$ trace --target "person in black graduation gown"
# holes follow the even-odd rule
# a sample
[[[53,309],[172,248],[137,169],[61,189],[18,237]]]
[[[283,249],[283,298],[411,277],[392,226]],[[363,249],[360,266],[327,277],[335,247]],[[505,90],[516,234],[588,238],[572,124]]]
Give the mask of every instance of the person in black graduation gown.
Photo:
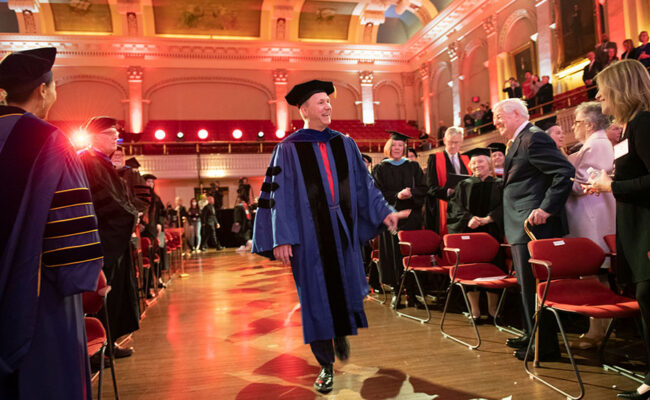
[[[407,153],[407,141],[409,137],[394,131],[389,131],[391,135],[384,148],[384,153],[387,157],[373,169],[373,176],[376,186],[382,193],[387,202],[398,211],[410,209],[412,210],[408,218],[401,220],[398,226],[398,230],[417,230],[422,228],[422,215],[421,211],[426,191],[423,173],[418,163],[409,160],[405,157]],[[397,237],[389,232],[384,232],[380,235],[379,248],[379,256],[383,282],[398,289],[403,269],[402,258]],[[396,304],[398,296],[393,296],[393,308]],[[415,297],[411,295],[410,300],[417,305]],[[412,288],[409,283],[406,293],[410,293]]]
[[[216,214],[215,200],[212,195],[207,196],[208,204],[204,206],[201,212],[201,222],[204,229],[204,233],[201,241],[200,250],[205,251],[210,244],[213,244],[217,250],[221,250],[222,247],[217,238],[216,231],[220,226]]]
[[[463,128],[452,126],[445,131],[443,142],[445,145],[445,150],[430,155],[427,162],[426,183],[428,189],[425,201],[425,228],[434,231],[442,236],[447,233],[446,220],[446,214],[447,202],[452,194],[454,189],[446,184],[451,174],[462,175],[470,175],[469,162],[469,158],[465,155],[460,155],[459,151],[463,141]]]
[[[248,204],[238,195],[233,213],[233,226],[232,231],[238,239],[240,246],[237,251],[241,251],[250,250],[252,243],[251,239],[252,231],[252,216]]]
[[[601,103],[603,114],[614,116],[616,121],[626,127],[620,142],[615,147],[615,171],[613,181],[605,170],[585,188],[588,193],[612,192],[616,201],[616,238],[617,244],[616,271],[620,282],[633,285],[643,321],[642,330],[648,356],[650,353],[650,265],[650,170],[650,76],[644,66],[636,60],[625,59],[613,64],[604,69],[598,77],[599,91],[596,97]],[[650,373],[647,373],[643,383],[638,389],[618,394],[620,398],[635,399],[650,399]]]
[[[139,307],[138,288],[135,268],[132,262],[131,238],[136,226],[138,212],[129,199],[126,188],[109,158],[117,147],[118,132],[116,119],[108,117],[93,117],[85,125],[84,129],[90,135],[91,147],[83,151],[79,155],[89,181],[93,204],[97,213],[99,233],[105,261],[103,269],[111,289],[107,297],[107,307],[111,338],[116,341],[120,337],[138,330],[140,313]],[[133,348],[120,348],[116,346],[115,357],[126,357],[132,354]],[[103,313],[99,312],[99,318],[103,320]],[[107,323],[103,321],[105,328]]]
[[[505,160],[506,146],[504,143],[495,142],[489,144],[488,148],[490,151],[491,164],[493,172],[495,177],[501,178],[503,176]]]
[[[141,235],[151,240],[151,250],[152,254],[147,255],[151,260],[155,259],[154,254],[158,254],[161,261],[154,264],[155,271],[154,272],[158,279],[158,287],[164,287],[161,276],[161,271],[166,268],[166,253],[164,239],[164,229],[166,218],[165,208],[160,197],[155,193],[155,182],[158,178],[152,174],[145,174],[142,177],[149,188],[151,201],[146,216],[143,220],[144,224]],[[152,293],[147,293],[148,298],[152,297]],[[153,283],[151,280],[149,287],[153,287]],[[150,273],[149,279],[154,279]]]
[[[490,156],[490,150],[486,148],[478,148],[469,152],[470,158],[470,167],[473,172],[473,176],[458,183],[448,205],[448,217],[447,221],[449,233],[486,232],[496,239],[499,243],[503,242],[504,235],[503,226],[503,216],[501,179],[493,177]],[[478,322],[481,314],[479,304],[479,291],[469,291],[468,296],[471,307],[472,317]],[[498,297],[497,292],[487,291],[489,315],[492,319],[496,312]],[[503,255],[499,254],[495,260],[493,260],[494,264],[503,269],[505,274]]]
[[[125,184],[130,201],[135,206],[139,213],[144,214],[148,209],[151,197],[149,188],[137,170],[136,166],[135,170],[131,165],[137,165],[139,168],[139,164],[135,158],[130,159],[130,165],[125,162],[123,148],[120,145],[111,156],[111,161]]]

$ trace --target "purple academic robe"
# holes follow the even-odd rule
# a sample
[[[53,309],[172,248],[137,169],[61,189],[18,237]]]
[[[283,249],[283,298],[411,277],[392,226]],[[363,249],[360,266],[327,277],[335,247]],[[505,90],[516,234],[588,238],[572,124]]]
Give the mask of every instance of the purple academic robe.
[[[18,108],[0,105],[0,172],[3,194],[0,198],[0,320],[0,399],[91,399],[90,377],[81,292],[95,290],[103,259],[97,231],[97,224],[84,171],[68,139],[57,128]]]

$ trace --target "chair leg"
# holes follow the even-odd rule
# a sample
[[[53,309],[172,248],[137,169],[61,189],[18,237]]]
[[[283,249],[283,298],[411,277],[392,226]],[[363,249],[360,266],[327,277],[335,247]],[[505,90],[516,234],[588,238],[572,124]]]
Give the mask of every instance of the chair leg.
[[[583,384],[574,358],[571,352],[571,350],[557,310],[552,308],[542,307],[537,311],[534,325],[530,340],[527,347],[524,359],[524,366],[525,370],[531,379],[537,380],[552,389],[565,396],[567,399],[578,400],[583,398],[585,393]],[[541,313],[545,309],[550,310],[554,315],[558,325],[564,344],[575,374],[580,391],[578,395],[574,396],[564,391],[532,372],[528,367],[528,357],[532,347],[533,342],[538,330]]]
[[[481,340],[479,331],[476,324],[474,320],[471,316],[471,307],[468,299],[467,294],[463,285],[458,283],[454,283],[460,287],[463,297],[465,304],[470,316],[470,321],[473,327],[477,341],[475,345],[462,340],[449,334],[444,331],[444,321],[451,296],[451,289],[450,289],[445,303],[445,307],[443,311],[442,319],[440,327],[443,337],[450,339],[466,346],[471,350],[477,349],[481,344]]]
[[[423,324],[431,320],[431,313],[425,301],[424,302],[425,309],[427,313],[427,319],[419,318],[408,314],[397,311],[397,315],[405,317],[416,320]],[[424,301],[424,294],[418,278],[416,272],[413,270],[407,270],[403,275],[402,280],[400,286],[400,297],[403,283],[404,284],[406,277],[408,272],[413,273],[420,294]]]
[[[507,327],[499,325],[497,321],[503,306],[507,291],[507,288],[504,288],[500,297],[497,308],[494,318],[494,325],[499,331],[503,332],[507,332],[514,335],[523,335],[524,333],[523,331],[507,325]]]
[[[101,348],[100,353],[100,368],[98,378],[98,384],[97,389],[98,395],[96,399],[101,400],[102,388],[103,373],[104,367],[104,359],[105,355],[106,345],[105,345]]]
[[[611,365],[606,363],[605,358],[604,352],[605,346],[607,342],[610,337],[613,330],[613,323],[614,319],[612,318],[609,324],[607,329],[606,334],[599,349],[599,359],[601,363],[603,370],[608,371],[612,371],[617,373],[623,376],[640,384],[644,383],[644,376],[616,365]]]
[[[369,278],[372,271],[374,265],[376,272],[377,270],[379,285],[380,289],[383,295],[383,300],[379,300],[379,299],[369,295],[368,298],[373,301],[377,302],[381,304],[385,304],[387,300],[387,296],[386,291],[385,291],[383,286],[381,273],[379,269],[378,264],[377,262],[371,260],[368,267],[368,278]]]
[[[393,293],[394,294],[392,295],[397,297],[396,302],[394,307],[391,307],[396,310],[397,310],[397,305],[401,303],[401,297],[404,286],[405,281],[408,270],[406,270],[402,275],[399,286],[398,291]]]

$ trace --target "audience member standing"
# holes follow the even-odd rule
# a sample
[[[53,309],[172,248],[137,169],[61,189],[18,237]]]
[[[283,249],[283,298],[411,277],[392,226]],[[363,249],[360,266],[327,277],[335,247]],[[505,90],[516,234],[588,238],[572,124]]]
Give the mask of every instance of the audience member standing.
[[[91,147],[79,154],[82,163],[89,181],[93,204],[97,213],[99,234],[104,255],[104,264],[103,268],[107,281],[111,288],[107,296],[107,306],[109,325],[103,318],[103,313],[98,314],[105,327],[110,326],[110,333],[113,340],[117,341],[119,337],[133,332],[139,329],[140,312],[139,308],[138,285],[132,258],[131,236],[135,230],[138,212],[130,201],[125,186],[111,162],[109,156],[117,149],[118,130],[116,129],[117,121],[109,117],[93,117],[85,124],[84,129],[90,137]],[[131,356],[133,348],[119,348],[116,344],[114,354],[116,358]]]
[[[248,178],[242,177],[239,181],[239,186],[237,190],[237,193],[243,201],[244,201],[248,204],[251,204],[251,200],[255,200],[254,194],[251,186],[248,182]]]
[[[650,321],[650,260],[648,256],[650,239],[650,180],[650,76],[646,68],[636,60],[622,60],[608,67],[598,76],[599,88],[597,99],[601,102],[603,114],[614,116],[616,122],[622,124],[625,128],[621,142],[614,147],[615,171],[613,181],[605,170],[585,188],[590,193],[612,192],[616,200],[617,272],[620,282],[634,284],[637,299],[641,310],[643,334],[648,354],[650,356],[650,335],[648,328]],[[630,399],[650,399],[650,374],[647,374],[642,385],[635,390],[619,394],[619,397]]]
[[[606,170],[608,174],[612,172],[614,161],[614,150],[606,134],[605,130],[609,124],[609,118],[602,114],[600,102],[586,102],[579,105],[575,111],[575,121],[573,127],[574,137],[583,144],[579,151],[569,156],[569,160],[574,166],[576,170],[576,181],[588,182],[589,176],[588,168],[593,168],[597,171]],[[569,236],[576,237],[586,237],[598,244],[606,252],[610,251],[604,240],[604,235],[615,234],[615,216],[616,207],[614,198],[611,193],[604,193],[600,196],[586,196],[579,182],[574,182],[572,192],[567,201],[566,207],[569,230]],[[600,344],[605,335],[610,319],[595,319],[591,318],[589,331],[576,341],[571,343],[573,347],[584,349],[594,347]],[[606,260],[603,272],[599,277],[602,283],[607,284],[607,269],[610,263]]]
[[[234,209],[232,233],[236,235],[239,241],[240,246],[236,251],[241,251],[250,250],[252,243],[251,239],[252,231],[252,218],[250,210],[247,203],[242,200],[240,196],[238,196]]]
[[[215,200],[215,204],[214,205],[217,210],[221,209],[223,206],[223,193],[219,181],[216,181],[210,184],[210,189],[208,193],[208,194],[213,196]]]
[[[56,98],[56,91],[51,69],[56,57],[56,48],[42,48],[11,53],[0,62],[0,88],[6,91],[6,105],[0,105],[0,177],[3,193],[0,197],[0,333],[0,399],[92,399],[81,292],[95,290],[103,262],[95,214],[85,174],[68,138],[55,127],[44,121]]]
[[[186,239],[188,243],[189,247],[192,252],[195,252],[199,245],[200,244],[198,235],[200,228],[200,213],[201,211],[198,205],[196,198],[192,198],[190,201],[190,206],[187,211],[188,213],[188,225],[186,231]]]
[[[454,188],[447,185],[450,175],[469,175],[471,171],[469,167],[469,157],[464,155],[460,155],[459,151],[463,141],[463,129],[459,127],[449,127],[445,133],[443,141],[445,145],[444,151],[438,152],[429,156],[427,164],[426,181],[428,189],[425,201],[425,225],[426,229],[433,230],[441,235],[447,233],[446,221],[447,211],[447,202],[454,191]]]
[[[636,59],[636,54],[634,44],[632,40],[630,39],[625,39],[623,43],[624,52],[622,54],[620,58],[621,60],[626,59]]]
[[[529,117],[525,102],[517,99],[502,100],[494,106],[495,124],[501,135],[509,139],[505,162],[503,203],[505,235],[511,246],[514,267],[521,292],[526,333],[523,337],[509,339],[507,343],[510,347],[517,348],[514,356],[523,360],[532,330],[536,291],[535,280],[528,262],[530,258],[527,245],[529,238],[524,230],[524,222],[528,221],[532,226],[531,230],[538,239],[557,237],[561,237],[567,233],[564,207],[572,185],[570,179],[575,174],[575,170],[548,135],[528,121]],[[548,326],[546,315],[542,315],[539,336],[539,352],[540,360],[557,359],[560,354],[555,330]]]
[[[522,90],[520,85],[514,77],[510,77],[508,81],[504,82],[506,87],[501,91],[508,93],[508,98],[521,98],[522,96]]]
[[[175,206],[172,211],[174,218],[175,223],[171,224],[170,222],[170,227],[174,228],[178,228],[185,227],[188,216],[187,209],[182,203],[182,198],[176,196],[175,201]]]
[[[527,100],[531,99],[534,95],[533,80],[533,76],[531,72],[527,71],[525,73],[525,79],[521,86],[523,97],[523,98]],[[529,106],[530,108],[530,103]]]
[[[557,125],[553,125],[545,131],[551,138],[555,144],[558,149],[565,155],[567,154],[565,147],[565,139],[566,135],[561,126]]]
[[[601,37],[601,43],[596,45],[594,50],[597,61],[603,66],[607,65],[610,61],[609,60],[611,59],[610,50],[612,51],[615,58],[617,54],[617,43],[609,41],[608,33],[603,33]]]
[[[641,42],[640,46],[635,49],[635,55],[637,59],[641,62],[646,69],[650,67],[650,43],[648,43],[649,37],[647,31],[642,31],[639,36],[639,41]]]
[[[583,75],[582,79],[585,84],[587,88],[587,95],[589,99],[593,99],[595,97],[597,90],[596,83],[594,79],[598,73],[602,68],[601,64],[596,60],[594,52],[590,52],[586,55],[590,63],[583,69]]]
[[[407,141],[409,137],[398,132],[390,131],[391,136],[384,146],[384,154],[387,158],[375,166],[372,173],[377,188],[381,191],[386,201],[398,211],[405,210],[411,210],[409,217],[399,222],[398,230],[417,230],[422,228],[422,208],[426,191],[426,186],[421,168],[417,162],[411,161],[405,157],[407,153]],[[390,232],[386,231],[381,234],[379,244],[379,264],[382,271],[383,282],[394,287],[396,292],[399,285],[403,270],[402,258],[397,237]],[[400,297],[396,294],[393,298],[393,307],[397,307],[397,299]],[[416,304],[415,296],[411,295],[410,300]]]
[[[604,68],[613,62],[618,61],[618,57],[616,55],[616,50],[611,48],[609,48],[608,51],[608,56],[606,60],[602,65]]]
[[[201,211],[201,221],[203,228],[203,233],[200,248],[201,252],[207,250],[208,246],[214,245],[216,249],[221,251],[222,247],[218,240],[216,232],[220,227],[217,217],[214,196],[207,196],[208,203]]]

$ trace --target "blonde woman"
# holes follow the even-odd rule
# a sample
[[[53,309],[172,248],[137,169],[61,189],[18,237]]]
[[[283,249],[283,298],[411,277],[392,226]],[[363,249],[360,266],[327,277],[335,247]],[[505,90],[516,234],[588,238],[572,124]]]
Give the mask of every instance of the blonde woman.
[[[615,146],[615,172],[613,180],[605,170],[601,170],[600,175],[583,188],[586,192],[594,194],[612,192],[616,200],[617,270],[620,281],[634,284],[636,288],[636,297],[639,303],[643,320],[643,334],[646,346],[650,355],[650,336],[647,328],[650,323],[650,261],[648,254],[650,247],[650,203],[648,195],[650,191],[650,76],[644,66],[637,60],[622,60],[609,66],[597,75],[599,89],[596,99],[601,102],[603,113],[614,117],[616,122],[624,125],[624,132],[620,143]],[[619,398],[634,399],[650,399],[650,374],[647,374],[643,384],[635,390],[619,394]]]

